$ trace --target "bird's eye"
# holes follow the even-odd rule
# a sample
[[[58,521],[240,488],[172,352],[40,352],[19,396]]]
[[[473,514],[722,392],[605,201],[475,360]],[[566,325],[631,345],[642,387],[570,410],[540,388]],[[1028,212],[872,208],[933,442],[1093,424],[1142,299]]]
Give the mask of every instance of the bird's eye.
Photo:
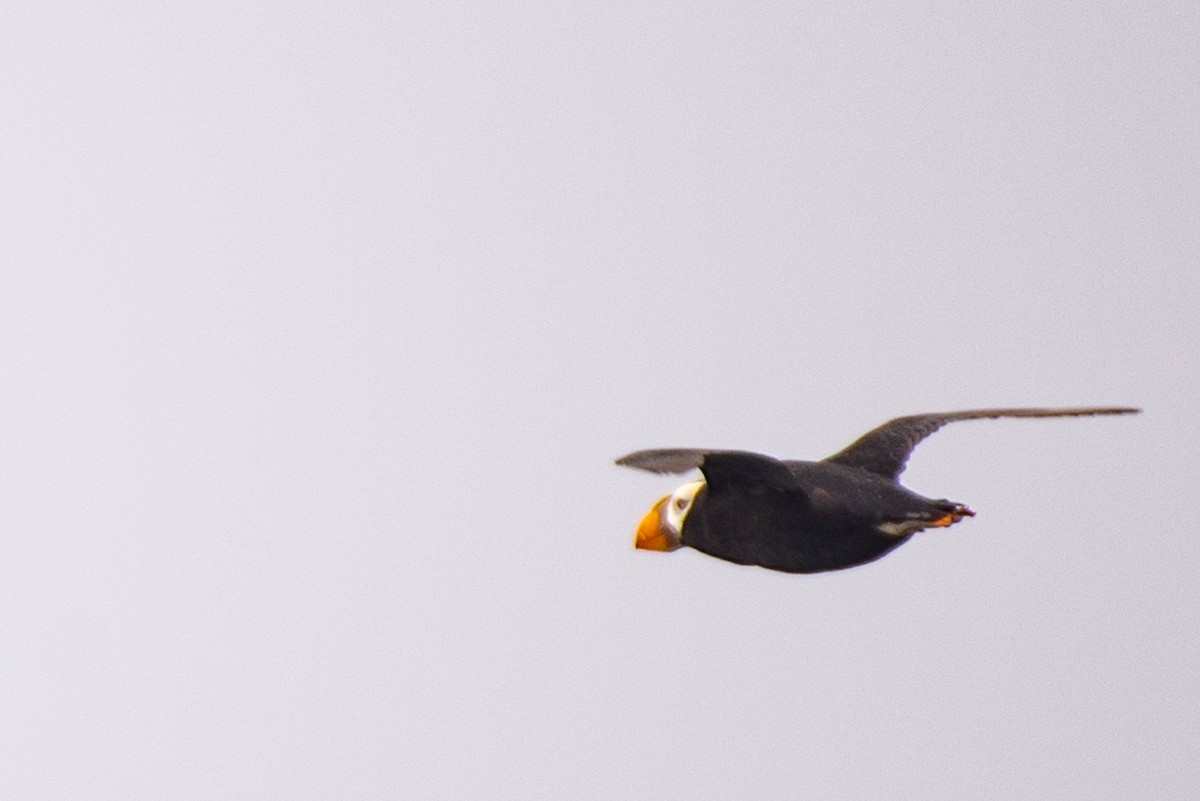
[[[677,510],[681,511],[686,508],[688,504],[688,500],[685,498],[679,498],[675,500],[675,506]]]

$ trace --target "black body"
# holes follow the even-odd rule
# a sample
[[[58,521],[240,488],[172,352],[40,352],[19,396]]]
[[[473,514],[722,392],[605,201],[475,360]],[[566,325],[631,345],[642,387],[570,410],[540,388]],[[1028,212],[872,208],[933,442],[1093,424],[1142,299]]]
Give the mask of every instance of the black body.
[[[914,446],[946,423],[961,420],[1003,417],[1047,417],[1134,413],[1132,408],[1095,407],[1074,409],[989,409],[899,417],[871,431],[845,449],[821,462],[783,461],[750,452],[695,449],[668,449],[641,451],[622,457],[616,463],[660,473],[679,473],[698,467],[706,478],[680,531],[681,543],[721,559],[788,572],[808,573],[842,569],[874,561],[903,544],[917,531],[930,526],[946,526],[974,513],[963,504],[923,497],[899,485],[897,481]]]

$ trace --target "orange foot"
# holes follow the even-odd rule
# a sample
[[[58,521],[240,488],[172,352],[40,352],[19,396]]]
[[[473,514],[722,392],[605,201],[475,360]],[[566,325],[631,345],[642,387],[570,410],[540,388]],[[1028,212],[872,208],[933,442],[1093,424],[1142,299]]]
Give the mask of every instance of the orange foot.
[[[944,515],[934,519],[929,524],[930,527],[948,527],[961,520],[962,518],[975,515],[974,511],[965,505],[961,504],[956,504]]]

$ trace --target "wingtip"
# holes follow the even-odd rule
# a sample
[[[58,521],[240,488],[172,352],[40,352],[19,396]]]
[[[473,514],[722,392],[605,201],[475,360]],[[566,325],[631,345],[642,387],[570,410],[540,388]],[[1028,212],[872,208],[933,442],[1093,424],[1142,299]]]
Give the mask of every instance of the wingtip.
[[[647,457],[650,452],[642,450],[629,453],[617,458],[613,462],[614,465],[653,472],[664,472],[651,465],[646,464]]]
[[[1092,410],[1091,414],[1104,415],[1115,415],[1140,414],[1144,410],[1140,407],[1101,407]]]
[[[633,466],[632,463],[643,451],[635,451],[614,459],[613,464],[620,466]]]

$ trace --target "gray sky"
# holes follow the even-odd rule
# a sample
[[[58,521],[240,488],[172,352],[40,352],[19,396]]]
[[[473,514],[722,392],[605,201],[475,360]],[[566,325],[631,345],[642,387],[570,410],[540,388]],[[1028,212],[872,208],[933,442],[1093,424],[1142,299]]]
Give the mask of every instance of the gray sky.
[[[841,799],[1194,798],[1199,790],[1200,551],[1194,530],[1200,281],[1200,13],[1195,4],[1008,6],[694,3],[654,4],[201,4],[185,7],[17,2],[0,9],[0,338],[0,772],[7,798]],[[945,429],[917,450],[905,479],[915,491],[970,503],[980,514],[949,531],[927,531],[880,563],[811,578],[735,566],[687,550],[667,555],[632,551],[632,528],[653,501],[680,481],[614,468],[612,458],[641,447],[706,444],[816,459],[894,415],[977,405],[1142,404],[1140,418],[964,423]]]

